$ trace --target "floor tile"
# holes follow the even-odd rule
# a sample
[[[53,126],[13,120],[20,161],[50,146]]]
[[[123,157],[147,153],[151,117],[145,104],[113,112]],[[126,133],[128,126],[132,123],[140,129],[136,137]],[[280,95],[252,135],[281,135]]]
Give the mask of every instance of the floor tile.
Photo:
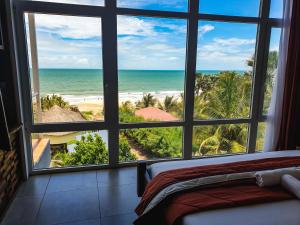
[[[106,170],[101,170],[97,171],[97,178],[99,186],[114,186],[126,184],[136,184],[136,178],[137,180],[136,171],[136,167],[131,167],[127,168],[114,169]]]
[[[33,225],[40,206],[42,200],[42,196],[36,197],[19,197],[15,198],[6,214],[6,215],[4,219],[1,224],[2,225],[19,225],[24,224],[29,225]]]
[[[74,221],[86,220],[100,218],[99,206],[99,202],[97,189],[91,188],[84,190],[77,190],[58,192],[50,193],[46,194],[42,203],[39,213],[37,217],[37,221],[36,225],[49,225],[69,222]]]
[[[55,224],[56,225],[101,225],[100,219],[94,219],[90,220],[78,221],[65,223]]]
[[[28,181],[23,182],[19,188],[17,193],[17,197],[32,196],[37,196],[44,195],[45,192],[49,181],[50,177],[49,175],[41,175],[39,176],[33,176],[28,179]]]
[[[133,213],[136,206],[137,206],[139,199],[137,196],[136,191],[136,186],[134,185],[123,185],[119,186],[104,186],[99,188],[100,202],[101,213],[101,217],[110,216],[120,214]]]
[[[97,189],[97,185],[96,172],[94,171],[84,171],[86,172],[65,173],[52,175],[49,182],[46,193],[50,193],[55,192],[72,190],[81,189],[93,188]]]
[[[132,225],[134,220],[137,218],[136,214],[132,213],[130,214],[126,214],[118,215],[107,217],[105,217],[101,218],[101,225]]]

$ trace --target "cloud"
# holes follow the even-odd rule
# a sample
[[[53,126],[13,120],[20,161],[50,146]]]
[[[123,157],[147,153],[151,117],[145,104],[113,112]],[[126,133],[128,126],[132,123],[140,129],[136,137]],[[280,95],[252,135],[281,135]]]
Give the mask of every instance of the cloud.
[[[207,33],[208,32],[209,32],[215,29],[215,27],[209,24],[205,24],[207,25],[200,26],[198,30],[199,35],[201,36]]]
[[[214,42],[223,46],[237,46],[248,45],[252,45],[256,43],[256,40],[254,39],[248,39],[232,38],[224,39],[220,38],[216,38],[215,37]]]
[[[186,36],[187,28],[185,20],[177,19],[166,19],[150,18],[127,16],[118,16],[118,61],[119,69],[175,69],[185,69]],[[40,68],[102,68],[101,18],[97,18],[49,15],[36,14],[38,51]],[[245,62],[254,52],[255,39],[245,39],[234,37],[236,38],[219,38],[209,39],[198,47],[198,67],[204,69],[243,69],[246,67]],[[206,33],[216,30],[215,26],[209,24],[205,24],[199,27],[199,34],[202,39]]]
[[[36,29],[41,32],[44,32],[64,38],[78,39],[101,38],[101,19],[99,18],[82,17],[70,16],[51,15],[39,14],[35,14]]]
[[[253,56],[255,49],[255,43],[256,43],[255,39],[228,38],[227,39],[223,38],[214,38],[212,41],[208,41],[206,44],[198,46],[197,69],[208,70],[245,70],[249,69],[246,63],[247,60]]]

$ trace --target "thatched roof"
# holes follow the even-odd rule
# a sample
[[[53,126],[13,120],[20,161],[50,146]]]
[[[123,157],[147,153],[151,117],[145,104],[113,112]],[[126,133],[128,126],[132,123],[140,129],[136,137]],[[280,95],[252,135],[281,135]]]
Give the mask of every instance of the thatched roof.
[[[70,111],[72,110],[62,108],[56,105],[55,105],[48,110],[49,111],[42,112],[42,122],[45,123],[53,123],[68,122],[72,122],[85,121],[85,120],[82,115],[78,112]]]
[[[70,111],[72,110],[62,108],[56,105],[55,105],[48,110],[49,111],[42,112],[42,123],[59,123],[76,122],[85,121],[85,120],[82,115],[78,112]],[[52,132],[54,133],[50,133],[47,135],[56,136],[60,136],[68,134],[74,132]]]
[[[176,121],[179,119],[177,118],[171,114],[157,108],[153,107],[146,107],[148,108],[143,108],[139,110],[138,109],[135,113],[136,116],[144,117],[142,118],[149,120],[166,121]]]

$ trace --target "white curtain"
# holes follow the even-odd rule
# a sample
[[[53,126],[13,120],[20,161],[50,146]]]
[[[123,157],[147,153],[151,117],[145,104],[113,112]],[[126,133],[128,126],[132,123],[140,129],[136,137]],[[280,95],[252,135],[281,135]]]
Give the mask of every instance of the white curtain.
[[[266,130],[264,144],[264,151],[272,151],[276,150],[276,147],[279,135],[280,127],[281,123],[282,109],[284,89],[285,78],[285,74],[287,58],[290,25],[292,13],[292,8],[293,0],[285,0],[284,3],[283,21],[283,26],[281,34],[279,50],[278,69],[277,76],[275,76],[274,84],[273,89],[271,101],[268,113],[267,120]]]

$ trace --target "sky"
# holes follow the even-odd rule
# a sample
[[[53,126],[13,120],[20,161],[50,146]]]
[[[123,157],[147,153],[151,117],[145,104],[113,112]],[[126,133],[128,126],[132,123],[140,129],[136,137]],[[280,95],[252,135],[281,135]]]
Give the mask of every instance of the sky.
[[[187,21],[183,19],[173,19],[130,16],[117,16],[118,44],[118,69],[179,70],[184,70],[186,49]],[[102,45],[101,18],[95,18],[51,15],[35,14],[39,68],[81,68],[102,69]],[[257,25],[253,24],[231,23],[200,20],[198,29],[197,70],[247,70],[246,61],[254,55],[256,41]],[[199,8],[201,13],[211,13],[223,15],[257,16],[259,9],[259,0],[201,0]],[[187,0],[118,0],[118,7],[122,7],[187,12]],[[104,2],[100,0],[47,0],[59,2],[98,5],[103,6]],[[279,0],[272,0],[271,15],[276,17],[281,16]],[[271,40],[270,49],[278,48],[280,30]]]

